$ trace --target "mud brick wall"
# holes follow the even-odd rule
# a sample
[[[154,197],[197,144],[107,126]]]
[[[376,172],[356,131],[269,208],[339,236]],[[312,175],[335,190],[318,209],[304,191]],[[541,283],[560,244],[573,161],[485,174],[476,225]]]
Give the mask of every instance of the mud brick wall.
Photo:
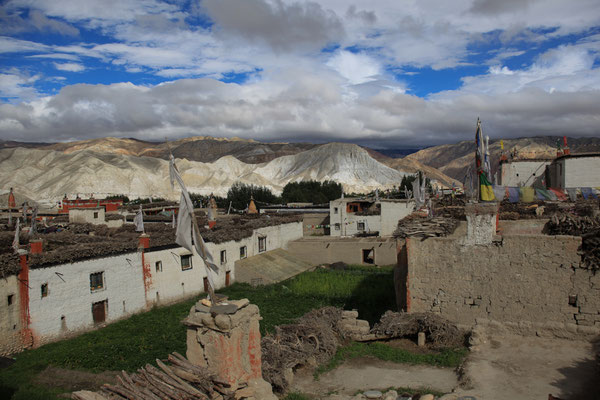
[[[408,239],[400,254],[396,277],[396,288],[399,308],[406,309],[410,312],[436,312],[460,324],[471,325],[477,322],[495,321],[523,331],[535,331],[541,329],[579,333],[593,333],[600,328],[600,275],[580,267],[581,257],[576,253],[581,244],[581,238],[568,236],[526,235],[507,235],[489,245],[464,245],[464,241],[452,238]]]

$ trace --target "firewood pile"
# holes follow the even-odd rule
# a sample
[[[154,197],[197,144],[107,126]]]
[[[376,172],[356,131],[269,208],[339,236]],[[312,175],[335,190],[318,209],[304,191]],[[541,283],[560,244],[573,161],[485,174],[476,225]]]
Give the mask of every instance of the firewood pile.
[[[227,400],[235,398],[234,392],[228,383],[220,381],[205,369],[191,363],[179,353],[175,352],[168,356],[169,365],[157,359],[158,368],[149,364],[134,373],[129,374],[124,371],[117,378],[118,383],[114,385],[104,384],[99,392],[81,391],[72,393],[71,398],[77,400],[118,400],[122,399],[141,400],[221,399]]]
[[[544,232],[550,235],[559,235],[582,236],[582,244],[580,252],[582,257],[582,262],[585,267],[595,270],[600,269],[600,216],[593,217],[587,216],[577,216],[570,214],[559,214],[557,213],[552,216],[550,221],[544,226]]]
[[[405,218],[399,221],[397,229],[394,233],[394,237],[406,238],[409,237],[420,237],[424,238],[431,237],[438,237],[450,235],[454,232],[458,224],[458,220],[453,218],[443,217],[426,218],[424,217],[417,217],[413,218]]]
[[[335,353],[342,340],[342,334],[337,327],[339,322],[342,318],[342,310],[334,307],[327,307],[311,311],[300,318],[293,324],[283,325],[276,327],[275,333],[262,338],[261,346],[262,350],[263,374],[264,379],[272,385],[274,392],[285,393],[291,382],[285,372],[308,364],[312,361],[322,363],[330,359]]]
[[[411,337],[415,336],[420,332],[424,332],[429,342],[435,347],[442,348],[455,347],[459,347],[464,344],[466,332],[460,330],[457,326],[446,319],[438,315],[430,313],[403,313],[387,311],[381,318],[379,322],[372,327],[371,333],[389,338],[394,338]]]

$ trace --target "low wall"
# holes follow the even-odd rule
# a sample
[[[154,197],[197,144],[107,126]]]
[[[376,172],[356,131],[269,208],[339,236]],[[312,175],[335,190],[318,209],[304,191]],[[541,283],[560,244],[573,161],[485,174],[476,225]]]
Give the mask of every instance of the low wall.
[[[21,329],[22,325],[21,316],[21,306],[20,308],[21,297],[19,294],[19,283],[16,276],[12,275],[0,279],[0,300],[4,302],[0,309],[0,356],[5,356],[19,352],[24,348],[21,338]]]
[[[306,238],[289,242],[288,251],[294,255],[312,264],[316,265],[326,263],[332,263],[340,261],[350,264],[363,264],[363,250],[367,250],[372,249],[374,254],[374,265],[391,265],[396,264],[397,258],[397,245],[395,239],[385,238],[353,238],[339,239],[317,238],[311,239]]]
[[[330,227],[329,229],[330,221],[329,214],[321,213],[314,214],[303,214],[303,236],[315,236],[330,235]]]
[[[581,244],[581,237],[536,235],[504,235],[500,241],[487,246],[464,246],[458,238],[408,239],[399,256],[399,263],[395,275],[398,306],[410,312],[434,312],[458,323],[468,325],[487,320],[498,321],[521,331],[537,333],[544,328],[557,334],[566,336],[570,333],[593,333],[600,330],[600,275],[580,267],[581,257],[576,253]]]

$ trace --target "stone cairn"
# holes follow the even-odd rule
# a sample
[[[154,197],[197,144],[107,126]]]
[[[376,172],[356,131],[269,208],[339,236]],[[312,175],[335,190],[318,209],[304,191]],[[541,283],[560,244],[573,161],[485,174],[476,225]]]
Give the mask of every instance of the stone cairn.
[[[235,392],[235,399],[276,400],[270,384],[263,380],[262,375],[261,346],[261,337],[259,327],[260,316],[258,307],[245,299],[234,301],[230,301],[209,307],[200,301],[192,307],[188,316],[183,322],[187,327],[187,358],[192,364],[204,367],[221,380],[230,385],[231,390]]]

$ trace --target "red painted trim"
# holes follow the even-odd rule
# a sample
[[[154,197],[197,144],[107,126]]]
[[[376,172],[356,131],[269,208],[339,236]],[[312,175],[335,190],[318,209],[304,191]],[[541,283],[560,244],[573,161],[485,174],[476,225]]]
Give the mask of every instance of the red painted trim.
[[[30,347],[34,345],[33,335],[30,326],[31,321],[29,304],[29,268],[27,262],[27,255],[20,255],[20,262],[21,270],[18,275],[19,284],[20,314],[21,328],[20,333],[22,345],[25,347]]]

